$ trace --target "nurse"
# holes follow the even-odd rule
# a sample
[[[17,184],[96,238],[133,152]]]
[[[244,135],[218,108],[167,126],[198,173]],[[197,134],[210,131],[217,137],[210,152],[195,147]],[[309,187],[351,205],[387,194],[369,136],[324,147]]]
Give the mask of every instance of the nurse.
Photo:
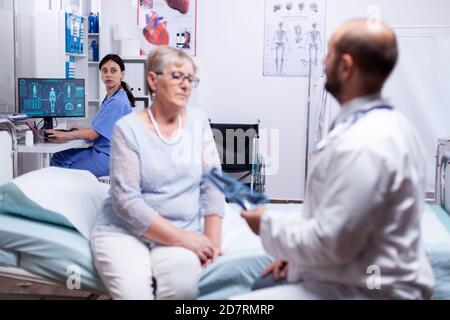
[[[51,160],[51,166],[84,170],[88,170],[97,177],[109,175],[110,140],[114,126],[117,120],[131,112],[131,106],[135,106],[135,99],[128,86],[123,80],[125,72],[125,66],[123,61],[118,55],[110,54],[103,58],[99,65],[102,80],[106,88],[107,94],[101,105],[100,109],[93,118],[93,123],[92,128],[87,128],[76,126],[71,128],[69,132],[64,132],[53,130],[46,130],[50,142],[57,143],[63,143],[72,140],[78,139],[92,141],[92,146],[85,149],[71,149],[54,154]]]

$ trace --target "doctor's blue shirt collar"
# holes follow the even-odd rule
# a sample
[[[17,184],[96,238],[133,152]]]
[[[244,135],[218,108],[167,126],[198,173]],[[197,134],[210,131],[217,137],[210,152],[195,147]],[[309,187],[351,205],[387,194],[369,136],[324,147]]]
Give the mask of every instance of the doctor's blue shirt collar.
[[[351,116],[356,112],[360,110],[367,110],[375,106],[380,105],[387,104],[387,100],[383,100],[381,93],[376,93],[376,94],[360,97],[353,99],[346,103],[341,106],[341,110],[334,122],[336,125],[344,121]]]

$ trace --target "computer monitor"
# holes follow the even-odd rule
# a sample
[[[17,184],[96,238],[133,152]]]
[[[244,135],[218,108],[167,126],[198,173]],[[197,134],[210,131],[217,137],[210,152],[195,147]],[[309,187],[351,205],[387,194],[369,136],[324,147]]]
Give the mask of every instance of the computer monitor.
[[[53,118],[62,117],[85,117],[85,79],[59,79],[27,78],[18,78],[19,112],[25,114],[31,118],[44,118],[44,129],[53,129]]]

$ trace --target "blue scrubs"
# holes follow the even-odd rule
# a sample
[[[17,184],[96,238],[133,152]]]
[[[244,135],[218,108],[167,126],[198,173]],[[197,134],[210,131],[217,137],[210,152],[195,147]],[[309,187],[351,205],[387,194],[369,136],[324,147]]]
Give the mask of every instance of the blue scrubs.
[[[126,92],[121,89],[112,96],[104,100],[100,109],[94,117],[92,129],[98,133],[99,137],[93,141],[92,147],[84,149],[72,149],[57,153],[53,155],[50,165],[52,166],[75,169],[88,170],[97,177],[109,175],[110,140],[114,126],[117,120],[131,112],[131,107]]]

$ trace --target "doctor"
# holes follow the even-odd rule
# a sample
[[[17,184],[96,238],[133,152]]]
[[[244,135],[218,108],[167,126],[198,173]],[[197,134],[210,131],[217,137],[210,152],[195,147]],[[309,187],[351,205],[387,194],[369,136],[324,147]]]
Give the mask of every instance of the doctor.
[[[287,273],[287,284],[255,291],[236,298],[244,299],[429,299],[433,293],[434,278],[421,241],[420,223],[424,200],[425,162],[422,144],[416,132],[406,118],[381,97],[382,87],[396,64],[398,53],[396,37],[391,29],[382,22],[370,23],[365,20],[352,20],[340,27],[329,42],[329,52],[324,62],[327,76],[326,89],[341,103],[341,111],[334,123],[327,139],[318,145],[318,154],[311,170],[307,185],[304,212],[293,215],[288,215],[270,211],[263,207],[241,213],[254,232],[260,234],[265,250],[279,260],[266,270],[279,276]]]
[[[99,110],[93,118],[93,128],[74,127],[68,132],[63,132],[55,130],[46,130],[46,131],[51,142],[60,143],[78,139],[92,141],[92,147],[83,149],[71,149],[54,154],[51,160],[51,166],[61,167],[74,169],[87,170],[98,177],[109,175],[109,171],[110,141],[114,125],[123,116],[131,112],[131,106],[135,106],[135,99],[128,86],[123,80],[125,73],[125,64],[118,55],[110,54],[103,58],[99,65],[102,80],[106,88],[107,94]]]

